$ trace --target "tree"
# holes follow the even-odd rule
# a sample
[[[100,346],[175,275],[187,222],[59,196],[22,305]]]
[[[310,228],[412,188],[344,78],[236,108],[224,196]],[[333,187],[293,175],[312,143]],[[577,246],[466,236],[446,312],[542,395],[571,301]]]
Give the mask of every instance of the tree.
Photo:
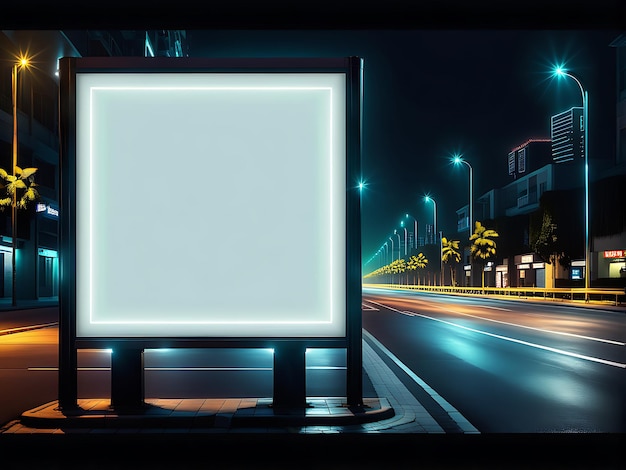
[[[544,207],[541,213],[541,225],[535,218],[535,222],[531,219],[530,243],[533,250],[543,261],[554,266],[553,273],[553,287],[556,279],[556,269],[557,263],[569,270],[571,260],[566,253],[566,249],[561,240],[557,235],[557,224],[552,212],[549,208]]]
[[[389,265],[390,271],[392,275],[392,284],[393,282],[393,275],[396,274],[400,274],[406,271],[406,263],[404,259],[397,259],[399,260],[395,260]]]
[[[34,201],[40,197],[36,188],[37,184],[33,181],[37,168],[28,168],[22,169],[16,166],[15,171],[16,175],[10,175],[4,169],[0,168],[0,177],[9,184],[0,183],[0,189],[5,191],[5,197],[0,198],[0,210],[4,210],[7,206],[12,206],[15,200],[16,208],[25,209],[30,201]]]
[[[21,168],[15,165],[15,175],[8,174],[6,170],[0,168],[0,176],[7,184],[0,183],[0,190],[4,191],[4,197],[0,197],[0,210],[3,211],[6,207],[11,207],[12,211],[12,244],[13,248],[12,263],[12,305],[16,306],[16,275],[17,221],[17,209],[26,209],[29,202],[33,202],[39,198],[39,194],[36,188],[37,184],[35,183],[34,178],[37,168]]]
[[[484,270],[486,262],[489,258],[494,257],[496,253],[496,242],[492,239],[498,237],[499,235],[494,229],[488,229],[482,225],[480,221],[476,221],[474,232],[469,239],[471,243],[470,252],[473,258],[482,263],[482,287],[484,290]]]
[[[533,251],[539,255],[542,260],[552,265],[556,268],[557,263],[565,257],[564,252],[559,252],[559,248],[557,243],[558,239],[556,231],[558,226],[554,222],[551,213],[547,210],[543,212],[542,224],[536,239],[533,244]],[[556,269],[553,269],[553,284],[554,286],[555,273]]]
[[[406,267],[410,270],[416,271],[418,269],[424,269],[428,263],[428,260],[421,251],[417,256],[413,255],[410,257]],[[414,284],[416,284],[416,280],[414,276]]]
[[[460,241],[458,240],[449,240],[445,237],[442,237],[441,241],[442,247],[442,261],[450,265],[451,279],[451,285],[454,286],[456,285],[455,272],[453,264],[459,263],[461,259],[461,255],[459,251],[458,252]]]

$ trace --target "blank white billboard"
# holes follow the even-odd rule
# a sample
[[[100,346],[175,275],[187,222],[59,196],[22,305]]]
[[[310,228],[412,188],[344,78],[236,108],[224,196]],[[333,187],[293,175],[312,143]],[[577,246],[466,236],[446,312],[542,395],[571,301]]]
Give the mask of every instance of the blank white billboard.
[[[76,78],[76,337],[345,337],[346,325],[346,73],[77,73]]]

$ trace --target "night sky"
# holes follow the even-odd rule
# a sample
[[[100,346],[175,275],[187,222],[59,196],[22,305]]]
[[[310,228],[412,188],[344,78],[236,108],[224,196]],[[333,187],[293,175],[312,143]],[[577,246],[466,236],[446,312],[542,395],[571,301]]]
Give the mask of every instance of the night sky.
[[[591,178],[615,159],[616,50],[608,45],[626,28],[626,8],[620,0],[469,2],[462,0],[419,2],[412,0],[319,0],[313,4],[309,2],[238,0],[205,4],[184,0],[174,2],[111,0],[80,5],[75,2],[34,0],[6,4],[0,22],[4,29],[186,29],[189,36],[189,57],[330,57],[361,56],[364,60],[364,96],[362,174],[367,185],[362,194],[362,258],[367,262],[399,226],[406,212],[419,219],[419,236],[424,236],[426,223],[432,223],[433,207],[422,200],[428,192],[437,202],[437,228],[446,236],[456,236],[456,211],[469,202],[468,166],[452,166],[449,157],[458,152],[473,166],[475,200],[486,191],[509,184],[507,156],[511,149],[532,138],[550,138],[550,116],[582,104],[580,90],[572,79],[551,80],[551,71],[556,64],[562,64],[583,83],[590,96],[589,149]]]
[[[551,79],[552,66],[561,64],[581,81],[589,94],[590,130],[589,150],[592,179],[594,169],[613,161],[615,152],[616,50],[608,45],[620,34],[615,30],[560,30],[189,30],[190,57],[314,57],[359,56],[364,59],[364,93],[362,175],[367,185],[362,194],[362,256],[365,263],[400,226],[400,220],[408,213],[419,220],[418,236],[425,236],[425,225],[433,222],[433,205],[422,200],[429,193],[437,203],[437,228],[446,236],[456,236],[456,211],[469,202],[469,167],[451,165],[450,156],[460,153],[473,167],[475,200],[486,191],[509,184],[507,156],[511,149],[532,138],[550,138],[550,116],[582,104],[581,92],[574,80]],[[364,269],[364,274],[375,267],[373,263]]]

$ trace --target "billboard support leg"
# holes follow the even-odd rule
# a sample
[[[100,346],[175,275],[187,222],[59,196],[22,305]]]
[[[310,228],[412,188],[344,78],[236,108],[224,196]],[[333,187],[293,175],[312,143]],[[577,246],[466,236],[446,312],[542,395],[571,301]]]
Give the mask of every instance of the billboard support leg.
[[[306,348],[303,342],[296,341],[290,341],[277,345],[274,349],[274,373],[273,408],[304,408],[306,405],[306,361],[305,356]]]
[[[144,406],[144,365],[143,363],[144,353],[143,349],[119,347],[121,348],[115,348],[111,356],[111,405],[115,408],[140,408]]]

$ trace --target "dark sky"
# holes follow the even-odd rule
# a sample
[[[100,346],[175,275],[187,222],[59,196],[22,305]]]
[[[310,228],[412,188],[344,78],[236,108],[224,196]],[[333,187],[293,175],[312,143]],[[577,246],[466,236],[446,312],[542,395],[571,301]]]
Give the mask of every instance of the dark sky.
[[[438,228],[445,236],[456,232],[456,211],[468,202],[468,168],[451,166],[448,159],[454,152],[462,153],[474,169],[474,198],[489,190],[509,183],[506,160],[509,151],[532,137],[549,138],[550,116],[581,104],[580,90],[572,80],[557,82],[550,79],[551,68],[561,62],[586,86],[590,101],[590,127],[589,150],[592,179],[597,161],[610,162],[615,153],[616,51],[608,44],[626,29],[626,4],[621,0],[486,1],[446,0],[422,2],[414,0],[319,0],[315,3],[286,0],[234,0],[207,4],[190,0],[113,0],[90,2],[31,0],[4,5],[0,25],[4,29],[186,29],[190,35],[190,57],[273,57],[362,56],[365,63],[362,171],[367,187],[362,196],[362,258],[367,261],[399,226],[399,220],[408,212],[420,221],[419,235],[424,236],[424,226],[432,221],[432,207],[421,200],[428,191],[437,202]]]
[[[468,167],[450,165],[451,154],[461,153],[473,167],[475,199],[490,189],[508,185],[507,156],[510,150],[531,138],[550,138],[550,116],[582,103],[580,90],[573,80],[551,80],[551,67],[560,62],[579,79],[588,92],[590,107],[590,157],[593,170],[593,160],[613,161],[615,150],[616,50],[608,45],[620,32],[606,29],[584,30],[565,29],[555,30],[376,30],[193,30],[189,32],[191,57],[300,57],[359,56],[364,59],[364,97],[362,173],[367,186],[362,195],[362,258],[366,262],[399,226],[400,221],[407,212],[419,220],[418,236],[424,236],[425,225],[433,221],[433,206],[423,202],[423,194],[430,193],[437,203],[437,227],[446,236],[456,236],[456,210],[469,203]]]

